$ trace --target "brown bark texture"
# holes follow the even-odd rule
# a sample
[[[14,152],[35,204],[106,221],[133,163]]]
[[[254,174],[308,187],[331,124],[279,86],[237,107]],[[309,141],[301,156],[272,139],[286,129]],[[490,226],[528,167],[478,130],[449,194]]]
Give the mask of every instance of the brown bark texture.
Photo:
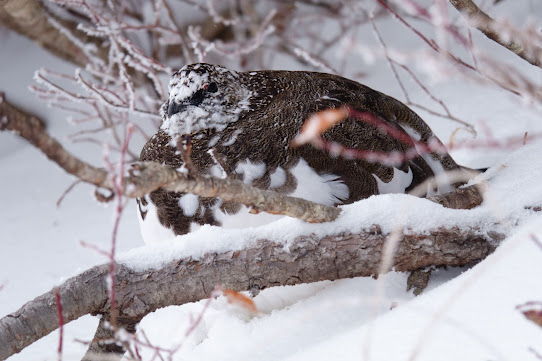
[[[0,0],[0,23],[14,31],[31,39],[53,54],[67,61],[69,61],[83,68],[89,61],[88,57],[81,48],[55,26],[50,22],[54,15],[48,13],[41,1],[35,0]],[[56,22],[69,31],[75,39],[77,38],[81,44],[87,44],[95,41],[76,29],[77,23],[56,18]],[[99,47],[96,55],[104,59],[107,53]]]
[[[122,264],[116,264],[116,299],[119,324],[129,325],[137,323],[147,314],[159,308],[174,305],[179,305],[208,298],[216,285],[236,291],[257,290],[278,285],[291,285],[346,278],[376,275],[380,266],[383,248],[388,235],[381,232],[378,226],[358,234],[338,234],[317,239],[313,235],[296,238],[289,250],[285,250],[283,245],[266,240],[260,240],[253,246],[241,251],[205,254],[201,259],[176,259],[160,269],[135,271]],[[399,272],[415,270],[429,266],[461,266],[482,260],[494,250],[494,240],[474,229],[440,228],[428,230],[425,234],[406,233],[402,235],[395,254],[392,267]],[[59,327],[54,289],[28,303],[15,312],[0,319],[0,360],[4,360]],[[57,287],[62,302],[65,322],[69,322],[87,314],[109,316],[110,302],[107,281],[110,264],[93,267]]]

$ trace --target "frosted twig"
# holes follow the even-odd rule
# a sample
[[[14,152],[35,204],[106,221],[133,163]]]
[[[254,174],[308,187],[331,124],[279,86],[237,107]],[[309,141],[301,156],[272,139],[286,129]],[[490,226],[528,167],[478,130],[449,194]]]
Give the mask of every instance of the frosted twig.
[[[130,138],[133,132],[133,127],[129,124],[127,125],[125,139],[120,154],[119,168],[117,171],[109,159],[109,155],[107,152],[104,159],[110,173],[117,204],[116,204],[114,225],[112,231],[110,257],[110,283],[111,281],[110,298],[111,309],[110,316],[110,322],[115,329],[117,326],[117,317],[118,315],[116,307],[115,272],[115,262],[117,238],[120,221],[124,209],[123,196],[126,191],[124,188],[124,177],[125,173],[124,169],[125,165],[125,156],[128,146]]]
[[[100,65],[104,63],[103,59],[96,55],[97,49],[96,45],[91,43],[85,43],[79,38],[73,35],[72,31],[64,26],[53,17],[49,15],[48,19],[51,25],[57,29],[60,33],[64,35],[75,45],[83,52],[88,60],[92,62],[96,62],[96,64]]]
[[[542,250],[542,243],[539,239],[538,237],[537,237],[533,234],[530,235],[532,241]]]
[[[248,41],[241,44],[227,45],[229,44],[223,44],[216,41],[209,41],[203,38],[196,27],[188,27],[188,35],[194,43],[194,48],[199,50],[202,58],[211,50],[215,51],[219,54],[230,57],[235,57],[251,53],[260,47],[268,36],[275,32],[275,27],[270,24],[277,11],[273,10],[266,16],[254,37]]]
[[[237,18],[227,19],[220,15],[217,11],[214,6],[214,1],[212,0],[207,0],[206,2],[207,8],[207,10],[209,14],[212,18],[215,23],[219,23],[223,24],[227,26],[235,25],[240,21]]]
[[[311,53],[305,49],[298,47],[294,47],[293,50],[294,54],[311,65],[317,68],[336,74],[339,73],[324,60]]]

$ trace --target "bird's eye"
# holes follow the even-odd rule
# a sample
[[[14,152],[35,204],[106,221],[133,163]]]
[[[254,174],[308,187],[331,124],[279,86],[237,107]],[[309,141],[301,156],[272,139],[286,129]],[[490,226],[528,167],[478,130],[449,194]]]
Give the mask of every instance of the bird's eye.
[[[218,90],[217,84],[215,82],[211,82],[206,88],[205,90],[208,92],[214,93],[215,92]]]

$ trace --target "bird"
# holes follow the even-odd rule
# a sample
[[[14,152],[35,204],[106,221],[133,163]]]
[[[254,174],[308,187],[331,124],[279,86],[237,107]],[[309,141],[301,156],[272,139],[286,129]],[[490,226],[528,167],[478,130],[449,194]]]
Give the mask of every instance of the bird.
[[[436,141],[442,144],[427,124],[410,108],[396,99],[355,81],[333,74],[305,71],[267,70],[240,72],[218,65],[203,63],[187,64],[172,75],[168,85],[169,97],[160,109],[162,122],[157,132],[147,142],[141,151],[140,160],[159,162],[183,172],[195,172],[222,178],[231,177],[258,188],[305,199],[329,206],[348,204],[382,193],[405,193],[433,177],[448,172],[466,169],[458,165],[447,152],[418,152],[414,143],[402,140],[379,127],[351,116],[327,130],[323,135],[326,141],[337,143],[348,149],[385,153],[415,151],[414,155],[390,165],[356,157],[342,157],[309,144],[293,147],[292,143],[308,117],[321,111],[346,107],[361,112],[370,113],[401,134],[424,146]],[[218,198],[204,198],[193,194],[170,192],[159,189],[137,200],[142,235],[146,243],[153,243],[187,233],[205,224],[217,226],[239,225],[248,222],[238,215],[238,221],[229,221],[239,214],[245,217],[257,217],[246,212],[246,207],[231,201],[223,201]],[[189,139],[191,147],[190,168],[179,149],[181,139]],[[428,191],[441,193],[455,189],[459,183],[441,182]]]

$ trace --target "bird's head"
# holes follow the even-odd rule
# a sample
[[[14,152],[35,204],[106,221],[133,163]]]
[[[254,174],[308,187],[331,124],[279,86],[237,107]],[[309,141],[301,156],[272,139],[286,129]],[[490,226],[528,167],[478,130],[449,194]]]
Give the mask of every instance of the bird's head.
[[[239,73],[220,66],[202,63],[197,63],[185,66],[173,74],[169,83],[169,99],[162,105],[161,112],[163,120],[161,128],[174,137],[183,134],[189,134],[204,129],[215,129],[219,131],[223,129],[230,123],[235,122],[243,111],[249,109],[249,99],[254,93],[241,83]]]

